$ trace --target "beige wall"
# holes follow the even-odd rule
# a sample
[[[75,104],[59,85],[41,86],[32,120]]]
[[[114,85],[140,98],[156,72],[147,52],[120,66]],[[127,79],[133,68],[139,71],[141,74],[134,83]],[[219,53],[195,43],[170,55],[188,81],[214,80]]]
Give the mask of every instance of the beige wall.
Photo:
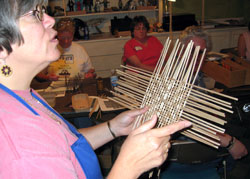
[[[78,41],[78,43],[84,47],[88,53],[96,70],[97,75],[103,77],[107,77],[111,75],[111,69],[120,68],[122,55],[123,55],[123,47],[126,42],[131,38],[129,37],[123,37],[119,38],[114,38],[98,40]],[[213,29],[207,30],[209,36],[211,40],[212,46],[212,51],[218,52],[222,49],[236,47],[239,35],[241,33],[248,29],[245,27],[237,27],[235,28],[231,28]],[[149,34],[155,36],[164,44],[166,40],[169,36],[169,32],[164,32],[160,33]],[[173,33],[173,43],[179,36],[180,32],[178,31]]]

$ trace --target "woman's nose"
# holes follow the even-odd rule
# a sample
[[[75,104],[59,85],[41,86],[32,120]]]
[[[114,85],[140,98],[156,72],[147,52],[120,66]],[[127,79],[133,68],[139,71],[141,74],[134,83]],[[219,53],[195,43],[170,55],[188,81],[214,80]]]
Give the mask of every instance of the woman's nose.
[[[45,12],[44,14],[44,18],[43,22],[46,28],[47,27],[53,28],[53,27],[55,24],[55,19],[47,14]]]

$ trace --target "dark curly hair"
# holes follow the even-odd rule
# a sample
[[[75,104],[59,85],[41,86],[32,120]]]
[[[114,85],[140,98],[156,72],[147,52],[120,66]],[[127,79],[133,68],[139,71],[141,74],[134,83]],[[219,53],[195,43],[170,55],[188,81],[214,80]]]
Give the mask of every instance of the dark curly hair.
[[[149,31],[150,26],[149,28],[149,23],[146,18],[145,16],[135,16],[132,21],[131,25],[130,26],[131,35],[132,39],[134,36],[134,30],[135,26],[136,26],[141,23],[145,26],[143,27],[146,27],[147,31]]]

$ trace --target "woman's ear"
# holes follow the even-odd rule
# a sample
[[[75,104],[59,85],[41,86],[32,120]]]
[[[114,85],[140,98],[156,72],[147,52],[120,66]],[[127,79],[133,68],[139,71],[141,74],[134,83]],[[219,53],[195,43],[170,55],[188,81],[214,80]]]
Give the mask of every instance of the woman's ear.
[[[1,47],[0,48],[0,59],[3,60],[7,58],[9,54],[7,50],[5,48]]]
[[[9,55],[8,52],[5,48],[1,47],[0,48],[0,59],[6,59],[8,56]]]

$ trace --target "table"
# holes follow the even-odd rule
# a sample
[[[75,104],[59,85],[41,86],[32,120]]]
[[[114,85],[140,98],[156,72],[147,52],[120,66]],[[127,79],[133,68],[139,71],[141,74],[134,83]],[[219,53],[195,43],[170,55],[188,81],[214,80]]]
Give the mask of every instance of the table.
[[[55,109],[60,113],[74,112],[73,108],[71,106],[71,97],[76,94],[81,93],[86,93],[90,96],[98,96],[102,95],[111,96],[111,93],[108,91],[111,89],[110,78],[103,78],[103,82],[104,90],[102,91],[98,91],[97,88],[97,80],[95,79],[82,79],[80,83],[79,81],[80,86],[78,90],[76,91],[66,91],[65,96],[56,98],[56,103],[54,107],[54,109]],[[35,80],[33,80],[31,84],[31,88],[35,89],[45,89],[49,87],[51,83],[52,82],[39,82]]]
[[[86,93],[90,96],[99,96],[103,95],[108,96],[112,96],[112,94],[108,91],[111,90],[110,78],[102,78],[104,90],[100,91],[97,90],[97,79],[83,79],[79,82],[80,86],[78,90],[76,91],[67,91],[63,97],[57,97],[56,99],[56,103],[54,107],[54,109],[58,112],[67,120],[73,124],[78,128],[82,127],[79,123],[80,118],[88,118],[89,112],[75,112],[71,105],[72,105],[72,103],[71,99],[73,95],[80,93]],[[107,112],[103,113],[101,121],[94,121],[97,123],[109,120],[113,118],[113,117],[117,115],[124,110],[119,110],[117,111]],[[50,86],[51,82],[39,82],[33,79],[31,87],[34,89],[45,89]],[[92,120],[96,119],[96,115],[94,112]]]

